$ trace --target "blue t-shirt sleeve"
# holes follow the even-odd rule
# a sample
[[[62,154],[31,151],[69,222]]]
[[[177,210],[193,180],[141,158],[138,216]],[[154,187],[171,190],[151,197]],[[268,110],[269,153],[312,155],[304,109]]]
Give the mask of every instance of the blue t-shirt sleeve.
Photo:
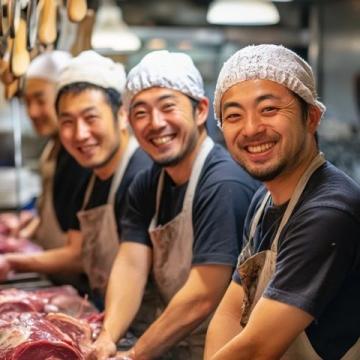
[[[219,264],[235,266],[237,258],[242,246],[242,236],[244,220],[254,191],[241,182],[232,180],[230,181],[219,181],[208,188],[202,190],[201,195],[195,204],[193,209],[194,233],[193,264]]]
[[[359,246],[357,237],[359,224],[345,212],[337,209],[325,207],[317,207],[303,211],[290,221],[284,230],[285,234],[278,251],[275,273],[264,293],[265,297],[280,301],[302,309],[316,318],[320,316],[326,307],[334,298],[339,291],[349,273],[359,266]]]

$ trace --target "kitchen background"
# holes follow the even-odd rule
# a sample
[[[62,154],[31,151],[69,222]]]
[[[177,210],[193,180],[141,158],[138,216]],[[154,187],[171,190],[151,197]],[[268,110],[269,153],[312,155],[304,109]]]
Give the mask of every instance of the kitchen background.
[[[291,48],[309,61],[315,71],[320,97],[328,108],[320,127],[320,145],[327,158],[360,183],[360,0],[302,0],[284,1],[256,0],[162,0],[156,1],[136,0],[98,1],[88,0],[89,13],[80,24],[71,23],[67,18],[63,7],[59,6],[59,33],[56,43],[56,48],[68,50],[75,54],[91,47],[100,52],[124,63],[128,71],[145,54],[151,50],[164,48],[174,51],[184,51],[190,54],[202,73],[206,84],[207,95],[212,98],[216,78],[223,61],[238,49],[249,44],[271,43],[282,44]],[[35,136],[20,98],[6,100],[0,83],[0,210],[25,206],[38,193],[40,187],[37,173],[37,160],[44,142]],[[244,20],[252,24],[235,24],[235,19],[230,19],[230,24],[212,24],[208,12],[220,3],[252,5],[259,3],[272,8],[275,24],[262,25],[253,23],[249,16],[257,14],[254,9],[247,13],[243,10],[227,11],[226,14],[245,14]],[[214,119],[210,116],[208,124],[210,134],[219,142],[223,142],[222,136],[216,127]],[[266,10],[261,10],[260,14],[263,18]]]

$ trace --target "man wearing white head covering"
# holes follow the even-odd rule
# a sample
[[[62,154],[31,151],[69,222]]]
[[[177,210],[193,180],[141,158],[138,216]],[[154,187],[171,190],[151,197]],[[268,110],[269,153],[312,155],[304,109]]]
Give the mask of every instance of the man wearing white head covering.
[[[52,249],[64,246],[67,240],[66,234],[71,220],[76,213],[78,206],[77,198],[89,176],[89,171],[78,165],[61,144],[58,137],[58,127],[55,109],[56,82],[62,69],[69,63],[71,56],[68,52],[56,51],[46,52],[36,57],[31,63],[26,74],[24,96],[27,112],[38,135],[49,139],[40,158],[40,171],[43,187],[41,196],[38,201],[37,214],[31,221],[25,224],[20,221],[12,231],[21,237],[30,237],[45,249]],[[57,283],[70,282],[78,285],[79,278],[62,274],[53,278]],[[67,175],[71,173],[71,178]],[[20,219],[24,217],[20,214]]]
[[[128,186],[136,173],[150,164],[150,159],[139,149],[136,141],[129,133],[126,119],[121,108],[122,103],[121,95],[126,79],[123,66],[92,51],[86,51],[71,60],[58,76],[57,87],[56,108],[58,117],[59,133],[62,144],[80,165],[91,170],[92,176],[86,187],[86,191],[77,210],[79,219],[74,215],[69,227],[67,244],[58,249],[40,254],[28,256],[12,256],[8,258],[12,268],[17,271],[34,271],[48,273],[56,273],[63,270],[75,273],[83,271],[87,274],[91,288],[94,293],[94,299],[100,302],[105,290],[112,263],[117,253],[120,229],[118,220],[124,210],[123,205]],[[68,173],[67,177],[72,177],[73,173]]]
[[[360,359],[360,286],[360,186],[326,160],[318,147],[316,132],[325,107],[317,98],[314,76],[310,67],[302,58],[283,46],[261,45],[246,47],[238,51],[224,64],[217,82],[214,105],[216,116],[223,130],[227,145],[234,158],[253,176],[265,183],[253,198],[244,227],[244,247],[231,283],[209,326],[205,359],[276,359],[307,360],[336,359],[351,360]]]
[[[160,297],[153,305],[159,317],[140,336],[134,348],[118,356],[133,359],[167,358],[172,359],[202,359],[206,321],[220,299],[228,283],[241,246],[239,242],[244,217],[250,200],[256,188],[255,182],[233,162],[228,153],[220,145],[215,145],[207,135],[205,125],[208,113],[208,99],[204,96],[203,82],[199,72],[187,54],[156,51],[147,55],[129,73],[124,94],[124,105],[128,112],[129,122],[140,145],[155,162],[154,166],[137,177],[129,188],[125,214],[121,221],[122,227],[122,242],[111,276],[107,294],[104,327],[95,346],[98,359],[105,359],[115,351],[114,343],[123,335],[135,316],[143,297],[144,289],[150,272]],[[126,277],[126,282],[119,281],[119,277]]]

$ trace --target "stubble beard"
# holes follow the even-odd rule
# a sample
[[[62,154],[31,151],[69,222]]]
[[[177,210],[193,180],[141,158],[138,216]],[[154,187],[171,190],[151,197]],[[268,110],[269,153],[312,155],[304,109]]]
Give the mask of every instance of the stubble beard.
[[[96,164],[88,167],[91,168],[93,170],[99,169],[106,166],[111,161],[118,151],[120,147],[120,141],[118,141],[114,146],[111,151],[105,159],[99,163]]]
[[[163,167],[173,167],[177,165],[182,161],[193,151],[196,146],[198,139],[198,134],[195,128],[194,130],[190,135],[183,149],[177,154],[173,156],[170,156],[167,158],[159,160],[153,158],[153,161],[157,164]]]
[[[268,167],[264,169],[253,169],[249,166],[242,159],[236,158],[236,161],[247,171],[249,175],[253,177],[253,178],[262,182],[268,182],[273,180],[280,176],[290,172],[300,163],[301,159],[301,154],[305,146],[305,140],[304,138],[294,155],[290,158],[285,155],[275,164]]]

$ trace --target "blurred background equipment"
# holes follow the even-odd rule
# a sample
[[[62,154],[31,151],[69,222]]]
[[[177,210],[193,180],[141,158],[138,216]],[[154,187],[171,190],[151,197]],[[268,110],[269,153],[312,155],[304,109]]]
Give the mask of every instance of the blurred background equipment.
[[[360,182],[360,133],[359,84],[360,62],[360,1],[353,0],[180,0],[0,0],[0,166],[13,167],[14,174],[32,173],[36,177],[36,160],[45,142],[37,138],[29,124],[21,99],[23,78],[30,60],[39,54],[53,49],[66,50],[75,55],[86,49],[93,49],[125,64],[128,70],[149,51],[166,48],[172,51],[184,51],[190,55],[203,75],[208,96],[212,98],[214,84],[222,62],[238,49],[249,44],[269,43],[282,44],[292,49],[308,60],[315,71],[321,100],[326,104],[328,109],[320,128],[320,143],[328,158]],[[12,201],[6,205],[14,208],[24,206],[24,200],[34,195],[25,196],[27,189],[23,180],[16,180],[12,185],[17,196],[11,196]],[[207,125],[211,135],[217,142],[224,143],[211,113]],[[7,171],[0,167],[0,186],[4,194],[8,188],[1,175]]]

